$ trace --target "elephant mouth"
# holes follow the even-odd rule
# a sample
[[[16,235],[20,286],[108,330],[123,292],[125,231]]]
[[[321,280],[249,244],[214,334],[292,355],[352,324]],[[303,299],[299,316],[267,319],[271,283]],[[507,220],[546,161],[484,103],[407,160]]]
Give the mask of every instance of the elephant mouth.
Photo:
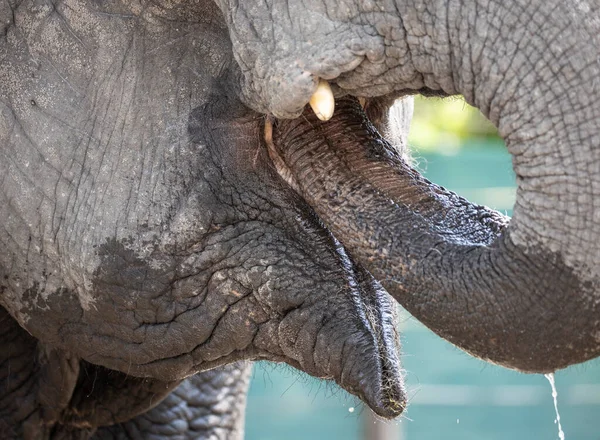
[[[279,360],[319,378],[334,380],[344,389],[368,405],[374,413],[383,418],[390,419],[397,417],[405,410],[407,404],[400,358],[400,340],[394,324],[396,320],[395,304],[389,295],[365,270],[358,266],[353,266],[354,276],[349,281],[351,288],[345,297],[351,300],[351,317],[347,310],[341,310],[325,319],[318,319],[323,323],[320,330],[313,332],[312,328],[314,324],[311,317],[319,316],[319,309],[323,310],[323,303],[318,303],[298,313],[306,317],[305,323],[300,331],[300,336],[293,339],[296,345],[302,337],[302,333],[311,334],[310,339],[314,337],[312,351],[313,355],[310,361],[303,357],[295,361],[289,354],[289,349],[284,348],[286,355]],[[280,324],[280,346],[285,347],[286,343],[282,341]],[[297,317],[291,317],[298,323]]]
[[[297,29],[297,17],[305,17],[305,7],[257,2],[246,8],[223,8],[236,58],[242,66],[240,97],[253,111],[276,116],[270,135],[280,174],[301,196],[358,263],[364,266],[405,309],[444,339],[482,359],[522,371],[547,373],[600,355],[599,330],[600,253],[597,245],[600,228],[594,198],[600,191],[597,177],[600,158],[598,139],[600,112],[598,90],[589,86],[598,75],[596,11],[579,11],[568,24],[563,17],[573,15],[564,1],[546,12],[539,27],[519,26],[518,36],[507,27],[489,26],[499,19],[517,23],[521,17],[540,17],[536,4],[504,5],[488,14],[466,14],[462,8],[417,8],[406,2],[390,2],[390,9],[379,3],[375,14],[371,2],[338,9],[316,7],[309,31]],[[352,99],[341,98],[334,104],[334,96],[351,95],[385,100],[412,93],[441,96],[461,94],[497,127],[511,156],[517,187],[512,218],[472,203],[424,178],[407,164],[390,143],[376,132],[377,122]],[[572,28],[572,44],[555,45],[556,36]],[[271,23],[257,17],[284,17]]]
[[[331,143],[327,134],[331,129],[327,128],[327,124],[336,124],[334,130],[344,129],[349,133],[361,131],[358,127],[367,123],[371,132],[367,134],[369,138],[359,138],[365,134],[357,134],[355,141],[359,144],[363,144],[384,139],[389,145],[393,145],[392,141],[387,140],[379,131],[395,100],[387,97],[371,99],[355,98],[348,96],[334,102],[333,95],[323,97],[317,91],[301,116],[294,120],[282,120],[269,116],[265,119],[264,138],[269,156],[279,176],[298,194],[310,203],[310,197],[306,197],[305,191],[308,185],[301,185],[299,179],[302,172],[307,170],[301,170],[290,163],[295,163],[298,158],[290,157],[291,149],[297,150],[301,153],[306,152],[297,147],[289,148],[289,132],[284,137],[280,134],[289,130],[289,126],[293,126],[294,135],[303,135],[311,131],[317,133],[311,141],[316,142]],[[336,103],[340,111],[346,115],[351,114],[350,119],[339,123],[338,116],[333,114]],[[387,151],[392,153],[394,161],[404,162],[400,154],[395,155],[396,151]],[[274,130],[279,132],[280,141],[274,140]],[[324,117],[323,113],[327,113],[328,117]],[[345,161],[340,155],[340,160]],[[334,120],[329,122],[333,116]]]
[[[349,349],[343,356],[341,373],[334,378],[344,389],[358,397],[370,407],[378,416],[390,419],[399,416],[405,409],[407,405],[400,359],[400,343],[396,325],[396,304],[393,299],[363,266],[353,261],[342,244],[334,238],[334,242],[341,260],[346,262],[349,273],[350,297],[353,304],[353,320],[360,330],[348,345]],[[267,118],[264,129],[264,138],[270,158],[279,176],[298,194],[303,197],[302,188],[295,173],[291,170],[280,152],[287,145],[275,145],[273,138],[273,130],[281,122],[271,118]],[[284,361],[319,378],[319,374],[301,363],[295,363],[288,358]],[[312,129],[322,123],[313,114],[308,116],[308,129]],[[339,319],[330,320],[346,325],[349,317],[345,314]]]
[[[379,416],[390,419],[398,416],[405,410],[407,403],[404,387],[400,358],[400,345],[399,336],[395,327],[396,320],[395,305],[394,301],[364,268],[353,263],[354,269],[353,274],[358,286],[350,295],[357,312],[356,318],[366,330],[357,346],[362,353],[352,357],[359,359],[363,358],[364,353],[370,353],[367,359],[371,361],[363,365],[359,363],[354,367],[350,361],[342,364],[351,366],[343,370],[340,381],[343,387],[360,398]],[[346,254],[340,244],[339,252]],[[364,334],[368,334],[371,338],[365,338]]]

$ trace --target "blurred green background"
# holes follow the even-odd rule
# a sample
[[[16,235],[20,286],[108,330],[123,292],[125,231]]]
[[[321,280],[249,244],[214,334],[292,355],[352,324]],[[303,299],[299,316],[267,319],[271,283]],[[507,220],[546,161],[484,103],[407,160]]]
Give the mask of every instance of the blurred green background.
[[[247,409],[246,436],[248,440],[394,439],[413,440],[508,440],[559,439],[550,385],[544,376],[522,374],[489,364],[473,358],[436,336],[403,311],[401,315],[402,351],[410,406],[400,420],[386,423],[374,420],[369,410],[356,399],[332,384],[313,379],[289,367],[265,363],[255,364]],[[431,180],[456,192],[475,202],[492,207],[510,216],[514,201],[515,185],[510,157],[492,125],[477,111],[458,98],[417,98],[409,139],[416,167]],[[566,439],[600,440],[600,362],[592,361],[557,373],[558,406]]]

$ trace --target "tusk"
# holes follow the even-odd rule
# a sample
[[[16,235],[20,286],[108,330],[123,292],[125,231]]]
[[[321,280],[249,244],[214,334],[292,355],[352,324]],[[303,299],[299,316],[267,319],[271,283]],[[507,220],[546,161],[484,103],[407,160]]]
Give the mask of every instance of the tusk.
[[[330,87],[327,81],[323,80],[320,80],[316,90],[310,99],[309,103],[318,118],[323,121],[328,121],[333,115],[335,104],[333,95]]]

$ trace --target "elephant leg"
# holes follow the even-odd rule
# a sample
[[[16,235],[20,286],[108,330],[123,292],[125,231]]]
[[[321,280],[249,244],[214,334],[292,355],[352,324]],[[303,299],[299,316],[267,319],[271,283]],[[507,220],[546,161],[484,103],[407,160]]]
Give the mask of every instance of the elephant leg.
[[[61,350],[54,349],[39,342],[23,329],[4,308],[0,307],[0,439],[65,440],[88,439],[98,426],[108,425],[130,419],[152,407],[177,386],[179,382],[164,382],[148,379],[131,377],[124,374],[87,363]]]
[[[52,349],[41,344],[24,330],[8,313],[4,308],[0,307],[0,438],[5,439],[17,438],[34,439],[55,438],[54,426],[62,411],[67,408],[79,374],[79,361],[63,351]]]
[[[37,348],[37,341],[18,325],[7,312],[4,308],[0,307],[0,439],[23,438],[23,424],[37,411],[37,404],[34,391],[36,386],[37,365],[32,364]]]
[[[240,362],[216,369],[198,373],[183,382],[155,408],[126,422],[99,429],[93,439],[98,440],[145,439],[243,439],[244,414],[251,367],[250,363]]]

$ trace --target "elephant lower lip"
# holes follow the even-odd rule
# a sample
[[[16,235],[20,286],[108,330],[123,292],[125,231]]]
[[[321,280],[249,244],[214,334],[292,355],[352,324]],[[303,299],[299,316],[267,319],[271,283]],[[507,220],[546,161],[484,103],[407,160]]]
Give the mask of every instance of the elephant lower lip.
[[[401,382],[399,382],[392,377],[387,377],[385,370],[384,370],[380,380],[379,386],[373,387],[368,378],[364,388],[370,391],[366,394],[356,393],[378,416],[388,419],[392,419],[398,417],[405,409],[407,404],[405,394]]]
[[[363,401],[379,416],[388,419],[394,418],[402,414],[407,404],[406,396],[404,391],[403,382],[400,371],[399,365],[385,365],[390,362],[390,358],[396,358],[395,354],[390,355],[385,353],[380,349],[378,354],[382,355],[381,362],[376,371],[372,369],[364,370],[364,363],[356,363],[359,371],[350,375],[355,377],[347,377],[343,374],[341,380],[341,384],[345,389],[359,397]]]
[[[399,342],[395,327],[395,321],[392,310],[395,306],[395,302],[365,269],[352,262],[355,279],[351,284],[357,282],[362,286],[352,290],[355,294],[351,294],[358,317],[373,339],[357,346],[352,344],[357,353],[344,353],[344,360],[341,375],[335,375],[335,379],[344,389],[360,398],[380,417],[390,419],[397,417],[403,412],[407,404],[403,381],[399,355]],[[301,192],[295,177],[278,152],[280,146],[275,146],[272,139],[274,119],[266,119],[264,137],[271,160],[281,178],[301,196]],[[344,260],[351,261],[342,245],[338,243],[338,251]],[[307,371],[301,365],[297,368]]]
[[[378,387],[369,387],[368,383],[362,388],[368,390],[367,394],[361,397],[378,416],[390,419],[399,416],[406,407],[406,396],[404,390],[404,382],[402,378],[400,360],[400,345],[394,324],[396,320],[390,315],[386,316],[385,308],[375,308],[375,304],[385,298],[376,298],[379,296],[389,298],[393,305],[395,301],[381,288],[361,295],[363,306],[372,313],[380,313],[373,321],[385,323],[381,327],[375,330],[377,350],[379,357],[377,377]]]
[[[406,399],[404,395],[399,395],[397,400],[395,399],[389,399],[385,402],[371,402],[365,399],[370,408],[379,416],[386,419],[394,419],[402,414],[406,407]]]
[[[369,321],[375,337],[376,353],[379,357],[377,361],[377,372],[371,376],[361,388],[368,391],[360,396],[376,414],[384,418],[395,418],[403,412],[407,405],[404,389],[400,359],[400,345],[395,327],[395,316],[390,312],[395,306],[395,302],[383,289],[377,282],[365,284],[372,288],[359,291],[360,299],[359,310],[366,312],[365,316]],[[362,276],[371,276],[365,270],[361,268]],[[387,301],[391,302],[390,306],[386,307]],[[372,383],[378,383],[375,388]]]
[[[336,378],[336,382],[343,388],[363,401],[376,414],[380,417],[387,419],[393,419],[401,415],[406,408],[407,404],[407,400],[403,387],[403,382],[396,371],[396,377],[392,374],[387,375],[384,369],[383,374],[372,372],[358,372],[357,377],[348,377],[349,375],[343,374],[341,379]],[[301,365],[285,360],[285,362],[300,370],[304,370]]]
[[[365,270],[348,260],[353,276],[349,281],[349,288],[346,295],[352,304],[348,309],[336,311],[325,323],[320,315],[323,304],[317,304],[311,309],[303,310],[302,315],[308,319],[302,326],[317,336],[307,344],[311,352],[306,355],[291,361],[289,357],[282,359],[289,364],[316,377],[335,380],[342,388],[361,399],[379,416],[385,418],[394,418],[401,414],[407,405],[400,360],[400,349],[399,338],[395,326],[395,302]],[[313,332],[314,324],[313,320],[320,322],[318,330]],[[339,249],[340,254],[344,255],[343,249]]]

